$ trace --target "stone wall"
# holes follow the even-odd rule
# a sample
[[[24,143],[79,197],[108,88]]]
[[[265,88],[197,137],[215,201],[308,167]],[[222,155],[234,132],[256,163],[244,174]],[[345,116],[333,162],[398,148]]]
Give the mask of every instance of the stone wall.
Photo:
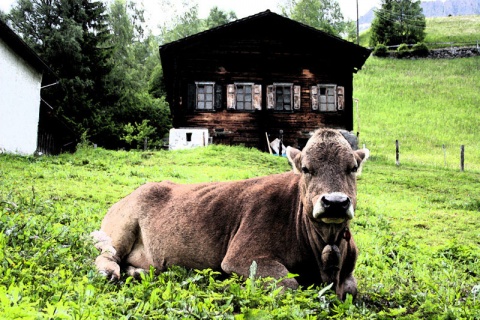
[[[414,59],[421,58],[440,59],[444,59],[463,58],[467,57],[480,56],[480,49],[476,47],[454,47],[452,48],[434,49],[430,49],[428,56],[424,57],[420,57],[416,55],[412,52],[404,52],[403,59]],[[396,51],[388,51],[388,57],[393,58],[399,58]]]
[[[431,49],[428,58],[439,58],[443,59],[454,58],[458,58],[471,57],[480,55],[480,51],[479,48],[475,47],[465,47],[461,48],[457,48],[439,49]]]

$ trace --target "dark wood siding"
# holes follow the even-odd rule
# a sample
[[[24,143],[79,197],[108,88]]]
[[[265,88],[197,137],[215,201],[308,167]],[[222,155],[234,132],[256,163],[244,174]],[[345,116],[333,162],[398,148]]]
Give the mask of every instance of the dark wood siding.
[[[266,12],[251,18],[203,33],[164,47],[160,50],[167,89],[167,99],[171,107],[174,127],[199,127],[208,128],[214,143],[238,144],[267,150],[265,132],[269,133],[272,139],[277,137],[282,129],[285,145],[298,146],[315,130],[320,127],[328,127],[351,130],[353,125],[353,116],[352,85],[355,60],[352,53],[359,48],[364,49],[272,13]],[[246,82],[262,85],[262,110],[244,112],[227,110],[227,86],[236,82]],[[292,112],[277,112],[267,109],[267,87],[275,83],[290,83],[301,88],[301,108]],[[344,87],[345,102],[344,110],[332,112],[321,112],[312,110],[311,105],[310,88],[319,84],[333,84]],[[190,90],[197,81],[214,82],[221,91],[217,91],[216,98],[222,97],[220,102],[213,111],[199,112],[191,108],[193,95]]]

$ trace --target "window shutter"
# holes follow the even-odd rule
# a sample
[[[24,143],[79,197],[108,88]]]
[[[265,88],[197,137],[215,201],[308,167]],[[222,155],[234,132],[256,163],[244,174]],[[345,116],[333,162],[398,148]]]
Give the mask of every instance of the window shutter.
[[[221,109],[222,107],[222,86],[218,84],[215,84],[215,99],[214,103],[215,109]]]
[[[236,105],[235,96],[235,86],[234,84],[231,84],[227,85],[227,109],[235,109]]]
[[[275,104],[274,105],[275,100],[274,93],[274,85],[270,85],[268,86],[267,87],[267,109],[273,109]]]
[[[318,95],[318,87],[316,86],[312,86],[310,92],[310,96],[311,100],[312,110],[318,110],[319,106]]]
[[[342,110],[344,110],[345,106],[344,89],[344,87],[342,86],[338,86],[337,89],[337,109],[341,111]]]
[[[188,84],[187,103],[187,109],[190,110],[194,110],[196,107],[196,85],[194,84]]]
[[[253,108],[257,110],[261,110],[262,108],[262,101],[261,96],[262,98],[262,92],[261,85],[253,85]]]
[[[295,110],[299,110],[301,107],[301,86],[294,86],[294,108]]]

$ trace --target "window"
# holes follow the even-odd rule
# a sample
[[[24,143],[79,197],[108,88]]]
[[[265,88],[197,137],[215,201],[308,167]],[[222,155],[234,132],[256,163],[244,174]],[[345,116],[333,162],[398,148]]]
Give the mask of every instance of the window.
[[[344,87],[331,84],[319,84],[319,85],[311,87],[311,101],[313,110],[317,110],[321,112],[334,112],[339,111],[344,109]]]
[[[236,109],[239,110],[253,110],[252,88],[252,85],[242,84],[237,84],[235,85],[236,93]]]
[[[202,112],[211,112],[216,110],[222,108],[222,86],[211,82],[201,81],[203,82],[199,82],[189,83],[187,87],[187,109],[191,111]]]
[[[227,108],[230,110],[244,111],[248,111],[261,110],[261,85],[257,85],[253,83],[235,83],[227,86]]]
[[[215,85],[214,82],[196,82],[196,109],[199,110],[213,110],[214,108],[214,99],[215,93],[214,89]]]
[[[293,109],[292,106],[292,86],[290,85],[276,85],[274,91],[275,89],[275,97],[274,108],[276,111],[280,111],[284,110],[289,111]]]
[[[290,83],[276,83],[267,87],[267,97],[268,99],[267,108],[270,109],[281,112],[283,111],[287,112],[291,112],[295,109],[300,109],[300,98],[301,90],[300,86],[295,86]]]

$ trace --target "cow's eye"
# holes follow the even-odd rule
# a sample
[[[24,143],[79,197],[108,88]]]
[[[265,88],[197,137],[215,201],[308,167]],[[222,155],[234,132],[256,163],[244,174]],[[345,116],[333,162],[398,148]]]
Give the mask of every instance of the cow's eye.
[[[350,169],[351,174],[352,173],[356,173],[358,169],[358,166],[354,166],[354,167]]]
[[[307,167],[303,166],[301,169],[304,174],[306,174],[310,173],[309,169]]]

